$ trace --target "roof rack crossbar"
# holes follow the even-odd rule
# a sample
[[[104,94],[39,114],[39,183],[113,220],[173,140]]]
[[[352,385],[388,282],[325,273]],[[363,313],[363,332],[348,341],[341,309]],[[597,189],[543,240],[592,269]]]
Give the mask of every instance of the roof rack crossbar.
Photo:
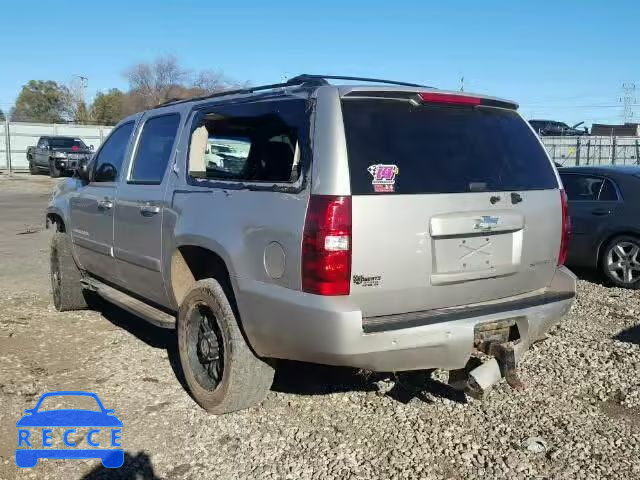
[[[328,75],[307,74],[303,74],[290,79],[291,82],[295,81],[306,82],[304,81],[323,80],[335,80],[356,81],[360,81],[374,83],[380,83],[403,86],[422,88],[432,88],[427,86],[418,84],[389,80],[373,78],[352,76]]]

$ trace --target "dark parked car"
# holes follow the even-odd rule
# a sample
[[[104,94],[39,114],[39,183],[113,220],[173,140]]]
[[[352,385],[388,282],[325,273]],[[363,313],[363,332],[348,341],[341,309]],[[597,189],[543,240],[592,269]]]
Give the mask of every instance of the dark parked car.
[[[588,135],[588,131],[587,127],[577,128],[585,122],[580,122],[570,127],[565,123],[557,121],[547,120],[528,120],[533,129],[541,136],[577,136]]]
[[[87,162],[91,157],[93,153],[93,146],[87,146],[80,138],[65,136],[41,136],[36,146],[27,147],[27,157],[29,164],[29,169],[31,174],[37,174],[43,170],[48,172],[51,177],[58,177],[67,172],[72,172],[76,170],[82,162]]]
[[[571,167],[559,169],[568,200],[571,229],[567,265],[579,267],[597,268],[609,282],[616,286],[630,288],[640,288],[640,166],[618,166]]]

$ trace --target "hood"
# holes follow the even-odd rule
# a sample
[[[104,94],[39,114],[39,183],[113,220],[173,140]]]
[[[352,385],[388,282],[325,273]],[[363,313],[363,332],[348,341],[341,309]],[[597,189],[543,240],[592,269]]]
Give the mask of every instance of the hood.
[[[68,153],[81,154],[91,154],[94,152],[88,148],[79,148],[75,150],[71,149],[73,148],[68,148],[54,147],[52,151]]]
[[[16,424],[17,427],[123,427],[122,422],[114,415],[109,415],[101,412],[86,410],[62,409],[60,410],[54,410],[25,415]]]

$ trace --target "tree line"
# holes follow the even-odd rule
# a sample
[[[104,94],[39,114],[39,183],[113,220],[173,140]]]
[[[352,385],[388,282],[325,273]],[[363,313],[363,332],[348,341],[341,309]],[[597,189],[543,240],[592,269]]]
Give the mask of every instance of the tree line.
[[[162,56],[151,62],[139,63],[126,70],[123,74],[128,83],[128,90],[124,91],[114,88],[98,93],[89,105],[85,103],[81,88],[66,85],[50,80],[30,80],[22,89],[8,115],[10,120],[18,122],[67,123],[113,125],[128,115],[151,108],[171,99],[182,99],[194,97],[245,86],[229,79],[221,73],[213,70],[191,71],[183,68],[175,56]],[[0,109],[0,121],[5,117]]]

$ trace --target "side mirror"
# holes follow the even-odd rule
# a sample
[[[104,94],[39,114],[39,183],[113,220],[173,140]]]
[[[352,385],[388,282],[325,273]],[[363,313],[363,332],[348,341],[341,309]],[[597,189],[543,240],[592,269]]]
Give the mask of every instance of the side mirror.
[[[90,144],[92,145],[89,145],[89,148],[92,152],[94,149],[94,145]]]
[[[86,184],[90,182],[90,168],[91,162],[89,161],[82,161],[76,170],[77,175],[79,179],[83,181]]]

